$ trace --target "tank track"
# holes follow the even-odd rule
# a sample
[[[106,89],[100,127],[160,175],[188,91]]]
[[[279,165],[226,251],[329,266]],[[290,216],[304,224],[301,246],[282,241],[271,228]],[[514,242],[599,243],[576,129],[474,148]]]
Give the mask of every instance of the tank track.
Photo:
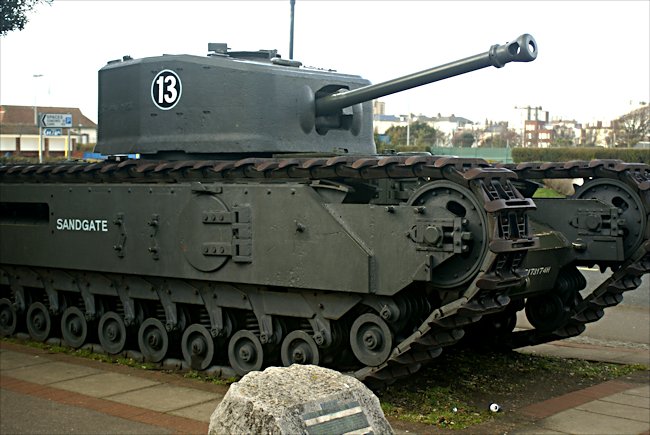
[[[390,156],[259,159],[252,158],[236,161],[197,161],[163,162],[140,160],[112,161],[96,163],[45,165],[9,165],[0,167],[0,181],[4,183],[167,183],[222,180],[267,179],[337,180],[346,179],[411,179],[446,180],[471,189],[487,211],[488,221],[489,249],[480,267],[479,273],[455,300],[449,301],[431,311],[421,325],[394,347],[387,360],[378,366],[361,368],[353,372],[354,377],[373,385],[390,383],[396,379],[415,373],[420,367],[438,356],[444,347],[457,343],[464,335],[463,327],[480,320],[482,316],[503,310],[509,303],[508,291],[523,285],[526,274],[521,268],[526,251],[535,245],[535,240],[529,236],[525,212],[533,206],[532,201],[524,198],[509,182],[517,176],[509,169],[493,167],[481,159],[444,158],[418,155],[414,156]],[[12,276],[39,274],[36,268],[4,266],[3,284],[10,282]],[[163,366],[180,367],[178,361],[165,361]],[[73,276],[84,272],[63,271]]]
[[[623,293],[638,288],[641,284],[641,276],[650,273],[650,230],[645,228],[645,238],[634,252],[621,264],[614,268],[612,275],[582,300],[570,308],[567,324],[551,332],[546,332],[535,329],[511,332],[508,336],[499,337],[499,345],[514,349],[527,346],[537,345],[580,335],[586,328],[586,324],[597,321],[603,317],[605,309],[619,304],[623,299]],[[516,173],[520,179],[532,180],[553,179],[572,179],[576,178],[593,179],[603,178],[621,181],[637,193],[645,209],[646,214],[650,214],[650,167],[644,164],[626,163],[620,160],[594,160],[584,161],[508,164],[502,164],[497,167],[507,168]]]

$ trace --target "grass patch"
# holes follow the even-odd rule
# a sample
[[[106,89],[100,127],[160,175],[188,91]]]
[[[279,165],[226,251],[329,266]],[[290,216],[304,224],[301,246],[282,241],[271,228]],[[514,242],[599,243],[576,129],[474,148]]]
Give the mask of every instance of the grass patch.
[[[143,362],[130,358],[119,355],[111,355],[93,352],[87,349],[75,349],[62,345],[45,343],[31,340],[25,340],[12,337],[5,337],[0,339],[6,342],[24,345],[46,351],[53,354],[57,353],[71,355],[112,364],[117,364],[145,370],[162,370],[159,365],[153,363]],[[192,370],[188,370],[182,374],[184,378],[190,379],[194,379],[218,385],[229,385],[236,381],[236,378],[227,378],[225,379],[209,375]]]
[[[62,345],[45,343],[31,340],[26,340],[10,337],[5,337],[0,339],[5,342],[24,345],[34,348],[41,349],[53,354],[66,354],[111,364],[117,364],[147,370],[154,370],[160,368],[156,364],[138,361],[134,359],[116,355],[112,355],[97,353],[87,349],[76,349]]]
[[[427,385],[414,391],[396,391],[392,389],[389,399],[383,395],[381,405],[385,415],[395,417],[401,420],[432,425],[442,428],[463,429],[491,419],[493,415],[487,410],[478,410],[460,398],[460,394],[448,386]]]
[[[378,393],[385,415],[409,422],[422,423],[448,429],[462,429],[501,418],[504,414],[491,412],[488,408],[491,403],[497,403],[505,410],[509,410],[625,375],[649,368],[639,365],[623,365],[528,355],[512,352],[490,352],[473,349],[453,348],[447,350],[428,366],[410,378],[400,381]]]
[[[194,370],[190,370],[184,373],[183,372],[183,377],[189,379],[193,379],[218,385],[223,385],[227,386],[237,381],[237,378],[230,378],[224,379],[219,377],[208,375]]]
[[[565,198],[565,195],[562,194],[550,188],[540,187],[535,192],[533,196],[533,198]]]

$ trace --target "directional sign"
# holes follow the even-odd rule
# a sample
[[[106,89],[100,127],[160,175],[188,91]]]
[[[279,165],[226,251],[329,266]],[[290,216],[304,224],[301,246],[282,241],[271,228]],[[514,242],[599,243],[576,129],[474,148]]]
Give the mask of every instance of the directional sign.
[[[61,136],[62,134],[62,129],[60,128],[47,128],[43,129],[43,134],[46,136]]]
[[[56,128],[68,128],[72,127],[72,114],[40,114],[40,126],[45,128],[49,127]]]

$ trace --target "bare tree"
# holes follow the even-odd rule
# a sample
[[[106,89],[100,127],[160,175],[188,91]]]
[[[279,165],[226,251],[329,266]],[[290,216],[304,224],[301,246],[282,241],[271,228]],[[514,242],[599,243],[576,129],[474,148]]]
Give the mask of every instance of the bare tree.
[[[582,129],[581,146],[595,146],[597,141],[598,135],[598,127],[592,126],[588,126]]]
[[[616,141],[616,145],[620,147],[630,147],[641,141],[647,141],[650,136],[650,106],[644,104],[644,106],[624,115],[612,122],[612,126],[615,134]]]

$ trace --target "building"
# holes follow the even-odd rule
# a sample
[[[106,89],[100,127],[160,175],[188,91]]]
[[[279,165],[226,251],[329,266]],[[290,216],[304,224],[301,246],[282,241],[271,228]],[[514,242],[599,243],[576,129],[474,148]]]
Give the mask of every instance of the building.
[[[416,122],[426,124],[434,128],[440,132],[440,139],[441,143],[435,145],[440,146],[445,145],[445,138],[451,138],[456,131],[468,128],[475,123],[466,118],[453,115],[443,117],[440,113],[435,117],[428,117],[422,114],[416,115],[412,114],[408,115],[389,115],[385,113],[385,103],[380,101],[375,100],[373,103],[373,127],[374,133],[383,136],[390,127],[405,127]],[[451,145],[448,142],[447,146]]]
[[[535,120],[526,120],[524,126],[523,147],[533,147],[546,148],[551,145],[553,138],[553,130],[547,122]]]
[[[615,142],[615,134],[614,130],[611,126],[599,121],[593,124],[586,124],[581,130],[580,144],[583,146],[596,146],[605,147],[605,148],[614,146]]]
[[[392,115],[378,114],[374,114],[373,117],[373,129],[375,134],[383,135],[390,127],[397,126],[405,127],[409,124],[408,117],[403,115],[399,116]]]
[[[455,132],[461,129],[467,128],[475,123],[466,118],[462,117],[458,117],[453,114],[451,116],[447,116],[443,117],[439,112],[436,117],[431,119],[428,123],[437,130],[441,131],[441,132],[452,138]]]
[[[68,149],[75,150],[78,144],[91,144],[97,142],[97,124],[85,116],[78,108],[46,107],[2,105],[0,109],[0,155],[11,155],[34,156],[38,155],[39,145],[39,139],[38,114],[72,114],[72,128],[52,129],[43,129],[43,156],[66,156]]]
[[[522,145],[524,147],[539,147],[544,148],[549,147],[553,139],[553,129],[549,122],[549,112],[543,110],[541,106],[535,107],[528,106],[526,107],[516,107],[514,109],[525,110],[526,116],[523,126]]]
[[[376,115],[385,115],[385,102],[380,101],[378,100],[374,100],[372,101],[373,107],[373,114]]]
[[[554,119],[547,125],[553,130],[552,141],[554,146],[560,146],[564,147],[573,146],[578,146],[583,144],[583,132],[582,125],[575,120],[559,119]]]

